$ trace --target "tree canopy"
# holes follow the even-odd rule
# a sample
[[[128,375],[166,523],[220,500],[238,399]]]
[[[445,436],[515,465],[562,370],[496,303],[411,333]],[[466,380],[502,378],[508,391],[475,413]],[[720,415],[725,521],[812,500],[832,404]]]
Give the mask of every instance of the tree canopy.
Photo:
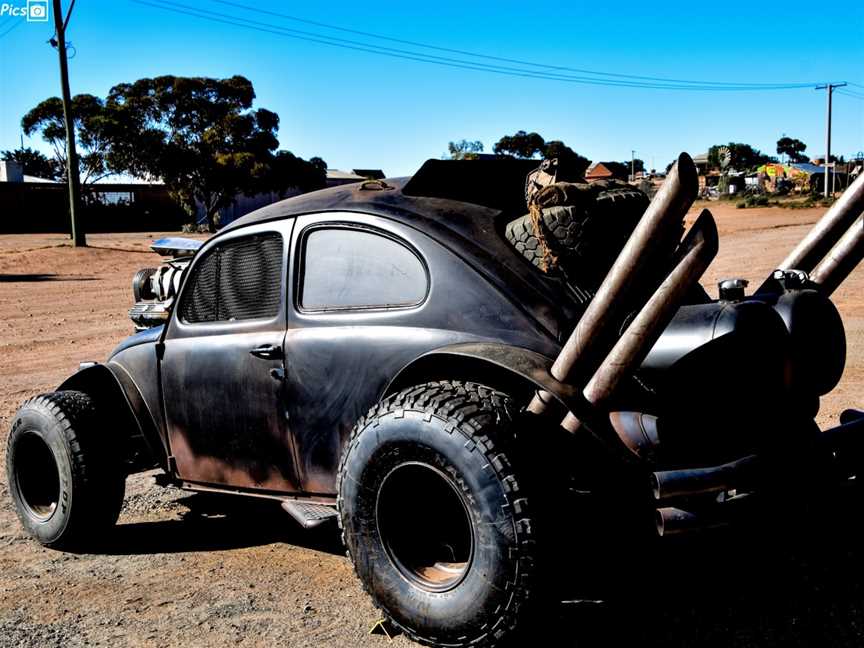
[[[72,98],[71,106],[78,150],[80,179],[82,183],[93,183],[113,173],[108,160],[112,121],[111,111],[107,109],[103,100],[91,94],[79,94]],[[41,102],[22,118],[21,126],[25,134],[29,136],[37,133],[52,146],[58,177],[65,177],[67,163],[65,126],[62,101],[57,97],[51,97]]]
[[[582,176],[589,165],[591,161],[573,150],[562,141],[558,140],[545,141],[542,136],[535,132],[530,133],[521,130],[512,135],[506,135],[499,139],[492,148],[496,155],[507,156],[525,159],[534,157],[557,158],[561,172],[568,176]]]
[[[542,136],[535,132],[528,133],[523,130],[519,130],[513,135],[506,135],[499,139],[493,147],[494,154],[503,155],[521,158],[532,158],[543,154],[546,143]]]
[[[591,162],[589,159],[577,153],[563,142],[559,140],[553,140],[545,143],[543,150],[543,156],[548,159],[557,158],[559,162],[559,167],[564,174],[562,177],[583,176]]]
[[[14,161],[21,165],[24,174],[50,180],[56,180],[61,179],[61,175],[57,163],[49,158],[39,151],[29,148],[21,148],[13,150],[8,150],[0,152],[0,159],[7,161]]]
[[[484,147],[480,140],[470,141],[463,139],[462,140],[449,142],[448,147],[449,159],[457,160],[472,159],[476,159],[481,152],[482,154]]]
[[[710,148],[708,154],[708,158],[709,164],[713,167],[721,167],[720,152],[724,146],[729,150],[731,158],[729,167],[735,170],[744,172],[751,171],[763,164],[776,161],[774,157],[767,155],[747,144],[731,142],[725,145],[715,145]]]
[[[104,100],[89,94],[73,97],[72,110],[80,149],[82,182],[92,182],[111,174],[128,174],[136,177],[163,181],[172,195],[192,218],[202,207],[211,231],[216,228],[218,211],[231,204],[237,195],[273,191],[283,196],[291,186],[306,192],[326,185],[326,163],[318,157],[307,162],[288,151],[277,151],[279,118],[274,112],[253,105],[255,94],[252,83],[242,76],[220,79],[197,77],[160,76],[116,85]],[[58,167],[65,172],[65,132],[61,100],[55,97],[44,101],[25,115],[21,126],[28,135],[37,132],[53,146]]]
[[[778,155],[787,155],[789,162],[808,162],[808,157],[802,153],[808,148],[805,143],[800,140],[784,136],[778,140],[776,150]]]

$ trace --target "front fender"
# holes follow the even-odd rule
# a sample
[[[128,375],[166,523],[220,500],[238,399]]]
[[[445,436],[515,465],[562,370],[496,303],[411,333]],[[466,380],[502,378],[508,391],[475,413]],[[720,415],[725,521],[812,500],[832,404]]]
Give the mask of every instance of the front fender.
[[[82,369],[65,380],[57,389],[81,391],[89,395],[94,401],[98,409],[106,414],[110,421],[118,423],[111,426],[118,428],[126,438],[129,452],[126,458],[131,465],[131,472],[148,469],[157,465],[167,471],[167,451],[158,432],[153,418],[139,390],[123,371],[113,369],[111,365],[95,364]]]

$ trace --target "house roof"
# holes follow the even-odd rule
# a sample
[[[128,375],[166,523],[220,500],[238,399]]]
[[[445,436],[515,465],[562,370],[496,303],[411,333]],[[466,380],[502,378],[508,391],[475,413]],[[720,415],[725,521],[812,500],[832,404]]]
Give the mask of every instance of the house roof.
[[[585,173],[585,177],[586,179],[602,177],[611,177],[614,173],[602,162],[593,162],[588,168]]]

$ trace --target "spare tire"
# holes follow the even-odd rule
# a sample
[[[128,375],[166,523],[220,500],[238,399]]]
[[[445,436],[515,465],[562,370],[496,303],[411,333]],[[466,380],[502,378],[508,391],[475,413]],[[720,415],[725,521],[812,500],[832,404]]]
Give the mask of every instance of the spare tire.
[[[541,210],[543,232],[541,234],[552,254],[557,256],[575,248],[578,244],[583,227],[588,215],[587,211],[571,206],[557,206]],[[547,271],[545,265],[546,257],[541,239],[534,230],[531,215],[528,214],[510,222],[505,229],[505,235],[508,241],[531,263],[542,270]]]
[[[571,280],[575,279],[583,288],[596,289],[620,252],[648,205],[648,197],[637,189],[610,180],[590,185],[597,193],[587,201],[590,192],[581,185],[551,185],[542,191],[548,202],[577,199],[580,205],[558,205],[540,209],[542,232],[536,233],[530,213],[512,221],[505,228],[505,237],[528,261],[545,272],[549,272],[548,253],[554,255]],[[544,240],[549,250],[544,249]]]

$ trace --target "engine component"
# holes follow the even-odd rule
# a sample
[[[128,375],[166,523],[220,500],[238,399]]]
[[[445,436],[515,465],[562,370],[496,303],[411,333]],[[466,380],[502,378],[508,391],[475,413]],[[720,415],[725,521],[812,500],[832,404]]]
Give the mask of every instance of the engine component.
[[[719,298],[724,301],[741,301],[745,296],[745,290],[749,283],[746,279],[735,278],[733,279],[726,279],[719,282],[718,286]]]
[[[162,324],[167,320],[172,306],[181,284],[183,275],[195,252],[201,245],[200,241],[176,238],[166,238],[155,242],[150,248],[160,253],[170,253],[178,255],[157,268],[144,268],[136,273],[132,282],[133,295],[135,303],[128,313],[138,331]]]
[[[157,294],[154,292],[151,280],[152,276],[157,272],[158,268],[145,268],[138,271],[134,276],[132,282],[133,298],[136,303],[145,300],[152,300],[157,298]]]

